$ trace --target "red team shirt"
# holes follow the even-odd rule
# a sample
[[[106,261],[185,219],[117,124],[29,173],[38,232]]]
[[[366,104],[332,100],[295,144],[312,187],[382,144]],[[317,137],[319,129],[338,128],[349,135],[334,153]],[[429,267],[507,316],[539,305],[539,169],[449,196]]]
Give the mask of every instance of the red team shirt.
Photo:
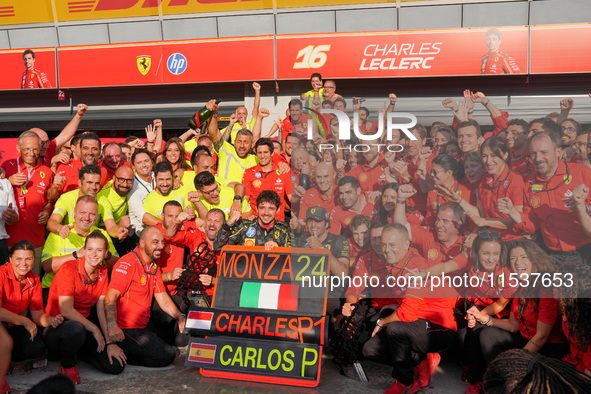
[[[31,272],[26,275],[26,282],[23,288],[16,278],[11,263],[0,266],[0,300],[3,308],[18,315],[22,314],[28,309],[32,311],[43,311],[42,289],[39,277]]]
[[[544,243],[550,249],[557,251],[573,251],[589,244],[591,240],[586,236],[582,230],[576,211],[569,209],[565,201],[572,196],[574,187],[582,184],[591,185],[591,169],[585,165],[569,163],[568,165],[559,159],[558,169],[555,174],[548,182],[540,180],[535,173],[529,175],[525,182],[524,203],[524,211],[522,215],[522,222],[514,226],[514,230],[533,234],[537,229],[541,227]],[[586,204],[591,204],[591,193],[586,200]],[[574,224],[565,226],[565,222]]]
[[[374,205],[374,204],[369,203],[366,198],[366,203],[360,212],[355,211],[345,208],[340,204],[335,206],[329,214],[330,226],[329,231],[334,234],[341,235],[343,228],[347,238],[351,236],[352,234],[350,230],[349,225],[353,217],[359,214],[365,215],[371,218],[378,214]]]
[[[548,339],[549,343],[565,343],[565,338],[562,332],[561,324],[557,324],[558,314],[558,308],[556,304],[557,299],[551,298],[540,298],[537,312],[534,308],[534,300],[530,299],[524,306],[524,300],[518,297],[519,290],[516,294],[517,297],[513,299],[512,307],[511,311],[520,323],[519,326],[519,333],[526,339],[532,339],[536,332],[538,321],[549,324],[554,326]],[[545,295],[551,297],[551,293]]]
[[[298,218],[302,220],[305,220],[307,210],[312,207],[316,207],[318,206],[324,208],[329,214],[338,203],[338,188],[335,184],[333,187],[333,194],[332,198],[326,199],[325,198],[320,190],[317,186],[313,187],[306,191],[306,192],[300,201],[300,208]]]
[[[381,158],[372,168],[367,164],[359,164],[345,174],[348,176],[352,176],[357,179],[363,192],[380,191],[387,183],[385,169],[388,165]]]
[[[524,182],[521,176],[506,165],[503,171],[497,181],[493,181],[492,175],[486,175],[480,183],[478,193],[480,202],[483,208],[484,216],[488,218],[508,218],[509,216],[498,211],[498,199],[507,197],[510,198],[514,206],[523,206],[524,202],[523,198]],[[500,234],[504,242],[512,241],[523,237],[524,232],[520,231],[496,229]]]
[[[135,253],[131,252],[119,259],[113,268],[109,289],[114,289],[120,292],[121,295],[117,301],[117,323],[121,329],[142,329],[146,327],[150,317],[153,294],[160,293],[167,291],[159,273],[154,271],[156,265],[153,261],[147,268],[145,263],[138,258]],[[135,247],[134,251],[141,256],[139,247]]]
[[[22,75],[21,86],[22,89],[43,88],[50,88],[52,87],[46,74],[43,72],[35,68],[26,70]]]
[[[498,51],[490,52],[482,56],[481,61],[481,74],[508,74],[519,73],[520,70],[513,57],[501,51],[497,50]]]
[[[461,234],[457,239],[455,243],[449,247],[446,247],[443,243],[439,242],[434,234],[435,230],[428,227],[422,227],[411,223],[412,237],[412,241],[413,245],[417,245],[427,260],[428,267],[430,267],[438,263],[446,262],[453,259],[466,251],[462,244],[463,242]]]
[[[60,314],[59,299],[60,296],[74,296],[74,309],[87,318],[90,314],[90,310],[97,302],[101,296],[106,296],[108,285],[108,271],[106,266],[99,265],[96,280],[90,284],[84,267],[85,261],[84,257],[79,259],[70,261],[63,264],[57,272],[54,278],[50,289],[46,311],[50,315],[55,316]],[[84,280],[88,283],[84,285]]]
[[[79,171],[84,165],[81,160],[81,157],[76,160],[72,161],[68,164],[62,164],[57,168],[57,173],[64,171],[63,177],[64,175],[66,177],[66,181],[60,186],[59,191],[60,195],[69,191],[79,189]],[[101,182],[100,184],[101,190],[109,180],[108,174],[106,169],[99,165],[99,167],[101,170]]]
[[[6,225],[7,232],[10,237],[7,241],[9,246],[18,240],[27,239],[33,243],[35,247],[40,247],[44,245],[45,241],[45,226],[38,223],[38,216],[48,202],[47,197],[47,191],[51,185],[53,180],[53,173],[48,166],[37,164],[30,172],[20,160],[20,158],[5,161],[1,166],[6,172],[6,178],[20,172],[25,174],[29,179],[23,186],[25,187],[13,186],[15,198],[18,206],[19,218],[18,223],[14,225]]]
[[[285,203],[286,199],[285,196],[291,194],[291,176],[290,172],[280,174],[277,164],[274,163],[271,171],[267,172],[263,172],[260,164],[245,170],[242,180],[242,184],[246,187],[246,194],[249,198],[251,209],[255,215],[257,215],[256,204],[256,199],[262,190],[273,190],[279,195],[281,202],[277,216],[277,220],[284,221],[284,215]]]
[[[164,248],[161,257],[158,261],[158,275],[162,275],[164,273],[173,272],[175,268],[182,268],[184,260],[184,247],[172,244],[170,240],[164,237]],[[166,289],[169,295],[173,295],[177,293],[176,281],[171,281],[169,282],[165,282]],[[165,235],[166,229],[163,229],[162,222],[158,222],[155,226]]]

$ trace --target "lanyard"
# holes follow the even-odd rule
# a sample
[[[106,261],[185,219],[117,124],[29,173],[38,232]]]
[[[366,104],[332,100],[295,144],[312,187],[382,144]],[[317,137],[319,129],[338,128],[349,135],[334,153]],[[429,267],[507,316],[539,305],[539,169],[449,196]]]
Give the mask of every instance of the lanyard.
[[[138,181],[139,184],[149,193],[154,190],[154,180],[151,176],[151,180],[150,185],[152,189],[153,190],[149,190],[147,186],[146,188],[145,182],[138,177],[136,173],[135,177]]]
[[[507,181],[508,177],[512,170],[509,167],[509,169],[506,176],[498,185],[494,186],[488,186],[488,189],[491,190],[495,189],[501,186]]]
[[[391,272],[389,271],[388,277],[396,277],[402,273],[412,258],[414,254],[414,252],[411,252],[410,256],[407,259],[403,265],[399,270],[398,274],[396,275],[391,275]],[[394,266],[393,268],[395,268]]]
[[[536,184],[532,185],[532,192],[549,192],[553,191],[557,189],[561,186],[566,183],[568,185],[572,180],[572,178],[570,174],[569,167],[567,163],[565,163],[566,170],[566,174],[563,178],[563,179],[556,187],[549,189],[543,189],[541,185]],[[552,177],[551,179],[547,182],[551,181]]]
[[[149,271],[148,268],[147,264],[144,264],[140,256],[134,249],[133,252],[137,257],[144,271],[147,275],[155,275],[157,271],[157,267],[158,268],[156,263],[152,262],[154,270],[151,269]],[[154,272],[149,272],[152,271]]]

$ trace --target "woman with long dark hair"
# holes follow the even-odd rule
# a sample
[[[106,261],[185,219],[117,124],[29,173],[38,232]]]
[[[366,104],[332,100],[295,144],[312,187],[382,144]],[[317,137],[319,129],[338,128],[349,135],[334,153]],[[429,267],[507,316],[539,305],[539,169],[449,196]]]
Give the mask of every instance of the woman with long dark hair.
[[[484,141],[481,147],[482,164],[488,174],[481,181],[478,188],[478,200],[475,206],[471,202],[447,189],[442,191],[451,200],[460,204],[470,219],[479,227],[490,227],[496,229],[501,235],[505,242],[522,238],[525,234],[513,231],[515,222],[509,214],[514,211],[523,212],[523,192],[525,185],[521,176],[512,170],[509,164],[509,149],[505,141],[499,137],[491,137]]]
[[[568,345],[558,322],[558,311],[557,300],[553,298],[551,287],[546,287],[548,278],[553,279],[554,268],[545,252],[534,242],[524,239],[513,241],[509,248],[509,257],[512,273],[508,279],[510,286],[518,286],[513,299],[509,319],[487,318],[478,322],[489,326],[479,330],[480,351],[485,365],[489,365],[492,360],[505,350],[516,348],[521,348],[550,357],[561,358],[568,353]]]
[[[21,240],[14,243],[9,249],[9,263],[0,266],[0,319],[14,341],[12,356],[12,362],[33,361],[38,361],[45,358],[46,348],[41,335],[37,326],[46,327],[51,325],[58,326],[64,320],[58,313],[51,315],[44,312],[42,296],[42,287],[38,276],[32,272],[35,256],[34,244],[27,240]]]

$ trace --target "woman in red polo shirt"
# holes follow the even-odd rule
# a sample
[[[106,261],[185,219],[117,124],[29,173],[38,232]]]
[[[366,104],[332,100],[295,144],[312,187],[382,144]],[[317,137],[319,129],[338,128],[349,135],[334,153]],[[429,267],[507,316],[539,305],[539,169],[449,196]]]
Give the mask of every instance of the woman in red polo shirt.
[[[39,360],[45,358],[46,348],[37,326],[47,327],[51,325],[58,326],[64,319],[58,313],[51,316],[45,313],[43,308],[41,284],[38,276],[31,272],[34,262],[34,246],[29,240],[22,240],[14,243],[11,247],[9,253],[10,263],[0,266],[0,318],[13,339],[12,362],[18,362],[29,360]]]
[[[79,258],[65,263],[57,272],[50,289],[47,307],[48,313],[60,313],[66,319],[59,327],[48,329],[45,334],[45,339],[48,348],[52,351],[60,354],[61,364],[59,371],[69,377],[76,383],[81,382],[77,365],[78,354],[103,372],[111,374],[118,374],[123,371],[126,359],[122,350],[113,342],[108,339],[104,306],[104,299],[108,286],[108,276],[107,269],[103,262],[109,250],[107,238],[97,229],[87,236],[84,247],[78,253]]]
[[[471,203],[471,194],[468,188],[460,183],[456,178],[458,175],[458,162],[452,156],[445,154],[440,154],[433,159],[431,165],[430,175],[435,185],[435,189],[430,190],[427,195],[427,208],[426,223],[428,227],[433,227],[439,206],[450,201],[445,196],[449,191]],[[443,194],[438,191],[443,189]]]
[[[512,229],[515,223],[508,215],[509,209],[513,207],[519,212],[523,212],[524,181],[520,175],[512,170],[508,162],[510,158],[509,148],[504,140],[499,137],[491,137],[484,141],[481,147],[481,155],[485,170],[488,174],[481,181],[478,188],[478,200],[476,206],[461,196],[454,195],[448,190],[446,195],[454,201],[460,203],[472,221],[479,227],[487,226],[497,229],[505,242],[522,238],[525,234],[516,232]]]
[[[496,357],[503,351],[514,348],[523,348],[531,352],[539,353],[546,356],[560,358],[568,353],[569,348],[561,329],[557,304],[557,300],[553,298],[552,287],[544,287],[548,278],[553,279],[553,267],[547,256],[539,246],[530,240],[518,240],[512,242],[509,248],[509,259],[512,271],[509,281],[510,286],[518,286],[514,296],[509,319],[499,319],[493,318],[479,323],[490,325],[480,330],[480,341],[483,360],[487,366]]]
[[[470,385],[466,393],[480,393],[485,366],[481,356],[479,331],[492,321],[492,317],[507,318],[511,309],[506,307],[517,288],[509,286],[510,271],[505,265],[507,258],[507,249],[498,232],[494,231],[481,231],[474,241],[472,249],[472,264],[468,268],[469,286],[463,293],[464,298],[471,307],[466,312],[467,327],[464,338],[464,364],[468,369],[464,371],[467,375]],[[476,321],[481,321],[486,324],[476,324]],[[463,330],[458,330],[460,335]]]

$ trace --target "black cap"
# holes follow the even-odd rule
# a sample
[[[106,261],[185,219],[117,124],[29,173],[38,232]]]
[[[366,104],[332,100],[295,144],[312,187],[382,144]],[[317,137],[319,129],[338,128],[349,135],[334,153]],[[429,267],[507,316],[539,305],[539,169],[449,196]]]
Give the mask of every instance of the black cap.
[[[315,206],[317,207],[312,207],[307,210],[306,215],[306,220],[310,219],[314,220],[318,222],[323,221],[328,221],[329,219],[327,211],[323,208],[319,206]]]

